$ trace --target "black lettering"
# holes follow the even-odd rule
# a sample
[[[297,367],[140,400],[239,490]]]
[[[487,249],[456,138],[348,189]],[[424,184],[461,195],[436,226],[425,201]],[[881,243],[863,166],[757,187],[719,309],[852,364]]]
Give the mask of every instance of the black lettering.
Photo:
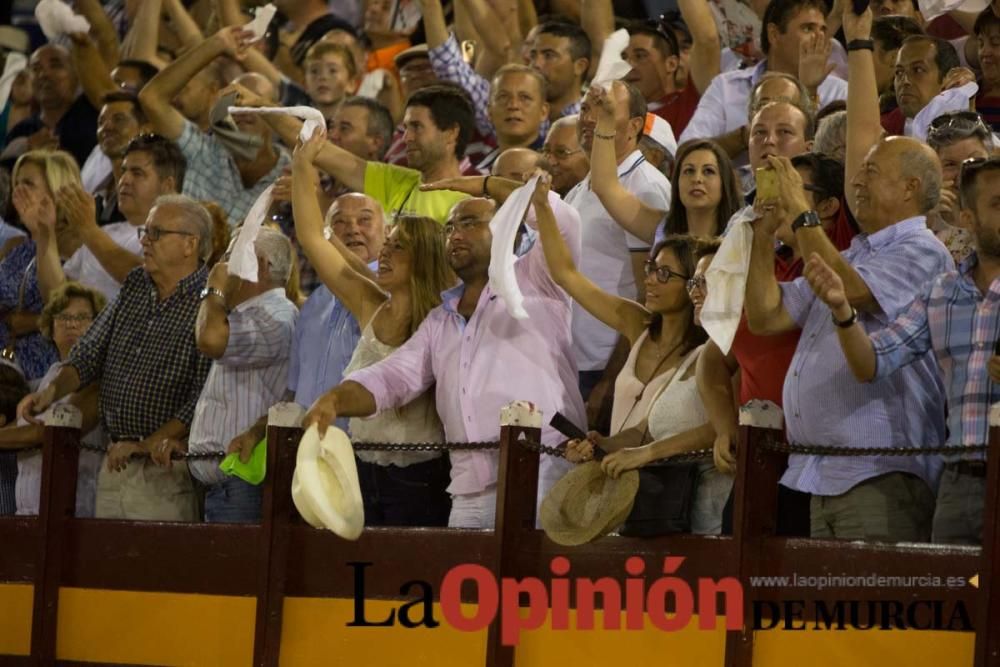
[[[806,625],[803,617],[804,615],[805,601],[786,600],[784,603],[784,630],[806,630]],[[794,625],[794,621],[799,621],[800,625]]]
[[[833,604],[833,613],[831,614],[826,601],[819,600],[814,603],[816,615],[814,630],[819,629],[821,623],[826,630],[830,630],[835,617],[836,621],[836,630],[845,630],[844,611],[844,605],[843,601],[838,601]]]
[[[854,629],[861,630],[868,630],[873,628],[876,616],[873,602],[868,602],[865,610],[861,608],[861,602],[854,600],[850,602],[850,624]],[[862,621],[862,612],[867,610],[867,612]]]
[[[753,600],[753,630],[767,630],[772,629],[777,626],[781,618],[780,609],[776,603],[768,601]],[[765,609],[768,613],[766,614],[769,625],[764,626],[763,623],[765,615]]]
[[[967,631],[972,631],[972,623],[964,604],[962,601],[957,601],[949,619],[948,626],[940,629],[950,630]],[[956,620],[959,624],[956,628]]]
[[[934,627],[934,623],[929,618],[926,624],[920,622],[917,611],[920,606],[931,607],[932,612],[935,605],[931,602],[918,600],[909,604],[907,608],[907,624],[909,629],[928,630]]]
[[[897,629],[903,630],[907,627],[902,617],[904,610],[901,602],[895,600],[881,601],[881,622],[880,626],[882,630]]]
[[[433,589],[430,583],[422,580],[411,580],[403,584],[400,588],[400,594],[407,595],[409,590],[415,586],[421,589],[421,596],[409,601],[398,609],[398,617],[401,625],[408,628],[415,628],[422,625],[429,628],[435,628],[441,624],[433,617]],[[419,605],[423,608],[423,615],[418,621],[411,620],[409,610]]]
[[[373,627],[390,626],[394,625],[395,619],[395,609],[391,612],[388,618],[380,622],[369,622],[365,617],[365,583],[364,579],[365,575],[364,570],[374,564],[371,562],[349,562],[346,564],[354,569],[354,619],[346,625],[349,627]]]

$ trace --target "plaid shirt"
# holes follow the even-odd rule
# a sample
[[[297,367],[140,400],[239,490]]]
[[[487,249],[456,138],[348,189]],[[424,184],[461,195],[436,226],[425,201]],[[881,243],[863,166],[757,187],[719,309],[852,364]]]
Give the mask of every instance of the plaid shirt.
[[[106,307],[72,350],[68,363],[78,370],[82,387],[100,380],[100,408],[103,426],[113,441],[128,438],[145,438],[174,418],[190,426],[195,407],[212,362],[198,351],[195,339],[195,324],[200,302],[200,293],[207,281],[207,269],[203,266],[179,282],[174,292],[166,299],[160,302],[154,283],[143,268],[135,268],[127,277],[117,298]]]
[[[491,83],[479,74],[463,59],[459,45],[454,34],[450,34],[448,40],[443,44],[428,51],[430,61],[435,74],[441,79],[455,83],[462,87],[471,97],[475,113],[476,126],[480,133],[487,137],[495,137],[495,130],[489,116],[488,108],[491,94]],[[579,115],[581,102],[578,100],[562,109],[560,116]],[[551,123],[546,117],[541,124],[539,136],[543,142]]]
[[[972,275],[977,259],[974,253],[957,270],[940,274],[930,284],[926,294],[920,296],[891,324],[872,335],[877,364],[876,379],[884,378],[931,350],[935,353],[945,382],[949,408],[947,418],[948,434],[946,444],[953,446],[984,444],[988,442],[990,406],[1000,400],[1000,387],[990,380],[987,366],[1000,332],[1000,280],[995,280],[984,297],[977,288]],[[969,452],[964,458],[983,460],[983,452]]]

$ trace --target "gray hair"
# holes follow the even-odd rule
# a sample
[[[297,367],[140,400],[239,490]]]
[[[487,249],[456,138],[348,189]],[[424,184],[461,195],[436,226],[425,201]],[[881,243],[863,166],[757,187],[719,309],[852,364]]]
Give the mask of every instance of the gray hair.
[[[169,206],[180,210],[182,220],[195,229],[195,233],[198,238],[198,257],[203,262],[207,262],[213,252],[213,226],[212,219],[206,208],[195,200],[185,195],[177,194],[166,194],[158,197],[154,203],[154,208]]]
[[[757,112],[766,105],[758,103],[757,96],[760,88],[770,80],[782,78],[792,83],[797,88],[798,94],[797,99],[781,100],[787,101],[801,110],[808,120],[814,116],[815,112],[808,90],[797,77],[783,72],[765,72],[753,87],[747,103],[747,113],[748,121],[752,121]]]
[[[257,253],[268,261],[272,283],[277,286],[283,287],[287,284],[291,271],[294,259],[292,246],[288,238],[279,231],[267,227],[260,229],[254,245]]]
[[[903,179],[919,179],[922,187],[921,198],[919,202],[921,213],[927,213],[938,205],[940,198],[942,186],[942,174],[940,164],[933,152],[921,146],[904,151],[899,157],[901,167],[900,174]]]
[[[813,152],[825,154],[841,162],[845,161],[847,134],[847,111],[837,111],[826,116],[819,122],[813,146]]]

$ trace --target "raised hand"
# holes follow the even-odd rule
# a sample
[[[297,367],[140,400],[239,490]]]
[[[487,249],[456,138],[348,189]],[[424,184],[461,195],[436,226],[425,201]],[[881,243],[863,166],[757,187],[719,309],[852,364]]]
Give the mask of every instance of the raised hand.
[[[36,241],[50,238],[54,235],[56,220],[56,208],[51,196],[22,184],[15,187],[13,191],[13,202],[20,220],[27,228]]]
[[[840,277],[817,253],[813,253],[805,265],[804,270],[804,275],[814,293],[835,313],[848,305],[843,281]]]
[[[531,177],[539,177],[535,189],[533,193],[532,200],[535,205],[548,205],[548,196],[551,186],[551,176],[544,170],[537,168]]]
[[[304,141],[300,137],[293,153],[293,158],[296,163],[313,164],[321,150],[326,143],[326,129],[320,126],[315,128],[310,138]]]
[[[837,66],[828,62],[833,47],[831,40],[824,34],[817,32],[809,38],[800,41],[799,79],[811,94],[815,94],[820,85]]]
[[[614,104],[610,96],[609,92],[600,86],[591,86],[588,90],[585,100],[591,107],[597,111],[598,120],[605,119],[614,119]],[[613,82],[610,86],[614,86],[617,82]]]
[[[85,227],[92,227],[97,225],[96,218],[96,204],[93,196],[86,192],[79,184],[69,183],[61,188],[57,194],[60,201],[60,207],[71,227],[78,229]]]
[[[254,40],[254,33],[246,29],[242,26],[230,26],[220,29],[214,36],[222,45],[225,54],[238,60],[242,60],[245,56],[247,50]]]
[[[845,37],[848,42],[856,40],[867,40],[871,38],[872,14],[870,7],[868,8],[860,15],[855,14],[853,10],[853,3],[845,3],[842,18],[842,26],[844,31]]]

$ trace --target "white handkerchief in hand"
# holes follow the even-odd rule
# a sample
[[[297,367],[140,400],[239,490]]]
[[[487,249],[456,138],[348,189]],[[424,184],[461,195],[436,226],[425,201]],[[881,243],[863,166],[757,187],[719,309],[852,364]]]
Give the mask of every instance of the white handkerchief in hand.
[[[611,82],[623,78],[631,71],[631,66],[622,59],[621,54],[629,45],[629,32],[625,29],[620,29],[613,33],[605,40],[594,76],[591,81],[591,86],[599,86],[606,89]]]
[[[0,75],[0,109],[4,108],[8,100],[13,83],[19,73],[26,68],[27,62],[26,56],[20,53],[10,51],[7,55],[2,75]]]
[[[228,274],[254,283],[258,282],[258,263],[255,248],[255,241],[261,229],[271,202],[274,186],[270,185],[257,199],[247,214],[239,230],[237,238],[232,247],[228,267]]]
[[[244,25],[244,29],[253,33],[254,35],[252,42],[256,42],[263,38],[266,33],[267,29],[277,10],[273,3],[268,3],[267,5],[257,8],[254,19]]]
[[[59,0],[40,0],[35,9],[35,17],[47,39],[52,41],[65,34],[87,33],[90,29],[90,25],[86,18],[75,13],[69,5]]]
[[[706,273],[707,293],[701,314],[701,325],[723,353],[728,354],[741,319],[753,240],[751,221],[757,217],[751,205],[747,206],[736,213],[731,220],[721,245]]]
[[[516,258],[513,246],[517,231],[527,211],[538,180],[536,175],[528,183],[514,191],[495,214],[490,224],[492,235],[491,258],[489,268],[489,284],[492,290],[503,298],[508,313],[516,319],[525,319],[529,316],[523,307],[524,298],[517,284],[514,267]]]
[[[969,100],[974,98],[980,88],[974,81],[959,87],[943,91],[931,99],[921,111],[917,113],[910,128],[909,135],[922,141],[926,141],[927,134],[931,123],[937,117],[946,113],[957,111],[969,111]]]
[[[918,4],[921,14],[927,23],[938,17],[954,10],[959,10],[963,12],[978,14],[990,5],[990,0],[918,0]]]
[[[326,127],[326,121],[321,112],[314,108],[307,106],[279,107],[245,107],[231,106],[228,110],[230,114],[235,113],[253,113],[290,115],[305,121],[298,136],[304,141],[310,139],[316,127]]]

